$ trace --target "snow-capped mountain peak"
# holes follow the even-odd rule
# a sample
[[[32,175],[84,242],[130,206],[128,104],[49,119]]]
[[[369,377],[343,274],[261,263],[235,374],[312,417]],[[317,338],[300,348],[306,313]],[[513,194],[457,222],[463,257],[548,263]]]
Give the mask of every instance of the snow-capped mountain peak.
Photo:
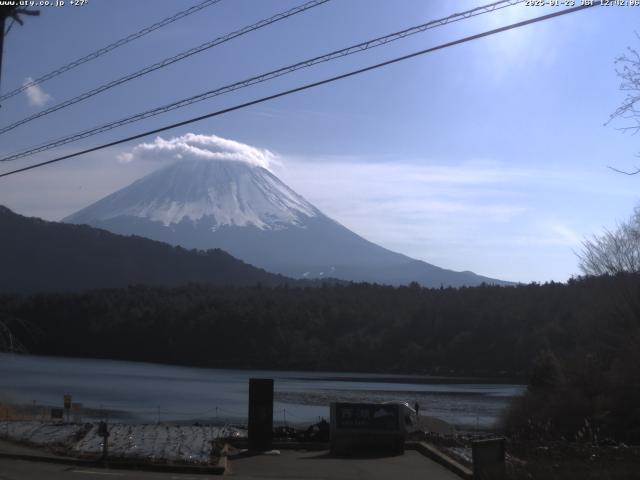
[[[254,226],[261,230],[276,230],[293,225],[298,226],[303,225],[305,220],[319,214],[317,209],[264,168],[243,162],[227,160],[182,160],[153,173],[110,195],[66,219],[78,223],[85,221],[104,221],[123,216],[138,218],[161,223],[166,227],[183,222],[205,222],[214,231],[224,226]]]

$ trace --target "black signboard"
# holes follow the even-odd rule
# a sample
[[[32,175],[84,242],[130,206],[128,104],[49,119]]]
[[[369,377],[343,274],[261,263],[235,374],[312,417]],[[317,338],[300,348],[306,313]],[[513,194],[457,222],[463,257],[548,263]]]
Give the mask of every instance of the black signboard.
[[[63,417],[63,409],[59,408],[51,408],[51,418],[54,419],[62,419]]]
[[[372,430],[381,430],[396,431],[399,427],[399,405],[395,404],[367,404],[345,403],[336,403],[335,410],[335,416],[336,428],[341,429]]]
[[[273,379],[249,379],[249,419],[248,432],[249,450],[270,450],[272,447],[273,431],[273,401],[274,383]]]

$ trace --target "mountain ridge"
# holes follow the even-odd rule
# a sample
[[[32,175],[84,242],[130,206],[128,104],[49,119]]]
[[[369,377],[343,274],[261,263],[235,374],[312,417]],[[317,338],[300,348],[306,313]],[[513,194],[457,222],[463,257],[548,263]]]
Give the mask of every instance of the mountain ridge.
[[[108,231],[85,225],[77,225],[46,221],[38,218],[21,216],[0,204],[0,228],[9,234],[0,235],[0,264],[3,268],[3,274],[0,278],[0,292],[71,291],[123,287],[139,284],[154,286],[179,286],[191,283],[198,283],[214,286],[250,286],[258,284],[269,286],[300,283],[294,280],[259,269],[233,257],[220,249],[198,250],[189,250],[139,236],[121,236]]]

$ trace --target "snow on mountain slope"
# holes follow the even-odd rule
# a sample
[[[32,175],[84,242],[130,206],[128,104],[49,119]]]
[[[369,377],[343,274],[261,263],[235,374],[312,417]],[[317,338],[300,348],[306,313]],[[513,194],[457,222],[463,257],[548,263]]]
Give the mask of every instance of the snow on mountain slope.
[[[318,210],[288,187],[266,169],[233,160],[191,160],[177,162],[168,167],[155,172],[65,219],[74,223],[101,221],[123,216],[142,218],[168,226],[186,220],[196,221],[208,216],[212,231],[224,226],[254,226],[261,230],[277,230],[289,225],[301,225],[305,219],[319,214]]]

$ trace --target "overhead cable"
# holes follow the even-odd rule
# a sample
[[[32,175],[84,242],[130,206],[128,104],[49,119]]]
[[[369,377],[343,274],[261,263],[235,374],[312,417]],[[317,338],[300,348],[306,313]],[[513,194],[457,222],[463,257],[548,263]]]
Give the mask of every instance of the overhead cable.
[[[328,2],[330,0],[312,0],[304,4],[280,13],[210,41],[153,64],[142,69],[111,81],[93,89],[15,122],[0,129],[0,134],[5,133],[19,126],[67,107],[85,100],[117,86],[148,74],[206,50],[227,42],[233,39],[272,24]]]
[[[526,0],[503,0],[435,20],[363,42],[271,71],[189,97],[127,117],[64,137],[0,158],[0,162],[14,160],[70,143],[132,123],[139,121],[218,96],[283,76],[299,70],[378,47],[437,27],[521,3]]]
[[[222,0],[206,0],[185,10],[178,12],[173,15],[142,29],[119,40],[58,68],[7,93],[0,95],[0,102],[16,95],[32,87],[42,83],[99,57],[113,50],[185,17],[220,2]]]
[[[599,4],[587,4],[565,9],[498,28],[462,38],[408,54],[339,75],[314,82],[220,110],[148,131],[62,156],[43,162],[0,174],[0,178],[26,171],[114,146],[151,135],[197,122],[206,119],[218,116],[275,99],[347,78],[433,52],[493,35],[506,31],[587,9]]]

